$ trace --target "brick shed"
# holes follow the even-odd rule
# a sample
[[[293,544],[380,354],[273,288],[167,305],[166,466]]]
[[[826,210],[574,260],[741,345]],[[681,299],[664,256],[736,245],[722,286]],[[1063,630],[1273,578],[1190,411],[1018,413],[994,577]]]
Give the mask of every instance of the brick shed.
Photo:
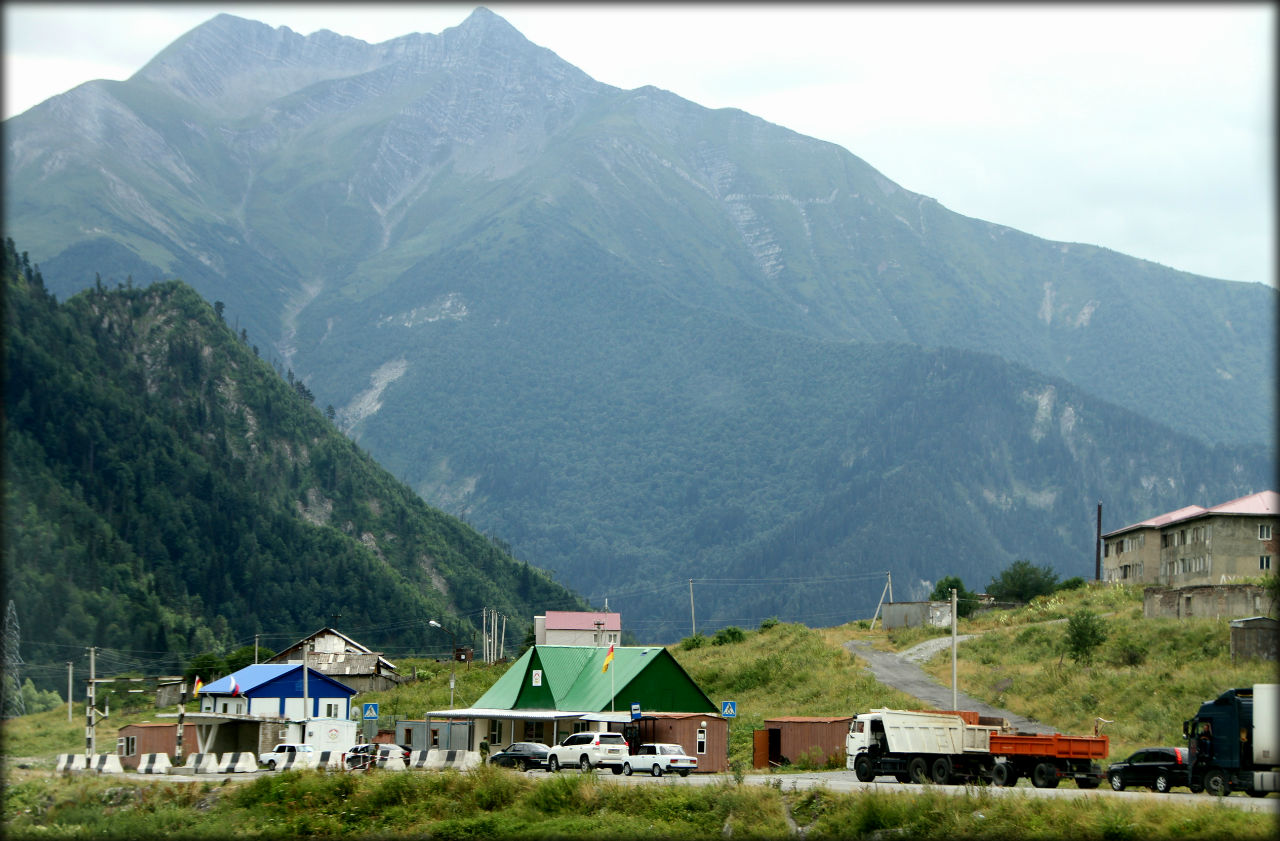
[[[852,717],[787,716],[764,720],[764,729],[754,731],[753,756],[753,767],[758,769],[799,762],[803,757],[813,764],[822,765],[835,755],[843,756],[846,740]]]
[[[129,770],[137,770],[141,755],[151,753],[163,753],[174,759],[176,751],[177,723],[158,723],[144,722],[122,726],[117,733],[117,754],[120,758],[121,766]],[[196,726],[192,724],[184,724],[184,753],[190,754],[196,752]]]

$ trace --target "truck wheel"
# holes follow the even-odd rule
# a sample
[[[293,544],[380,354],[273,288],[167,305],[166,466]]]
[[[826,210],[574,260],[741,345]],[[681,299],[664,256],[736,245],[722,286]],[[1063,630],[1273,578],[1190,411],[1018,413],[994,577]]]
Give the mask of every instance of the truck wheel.
[[[1227,796],[1230,792],[1230,787],[1222,771],[1217,769],[1212,769],[1205,774],[1203,781],[1203,786],[1205,791],[1211,795],[1220,796]]]
[[[913,757],[908,764],[908,777],[912,783],[923,784],[928,778],[928,766],[924,757]]]
[[[942,785],[949,783],[951,779],[952,771],[951,763],[948,757],[943,756],[935,759],[931,767],[931,779],[935,784]]]
[[[992,782],[997,786],[1002,787],[1011,786],[1016,782],[1017,776],[1016,772],[1008,763],[1000,762],[995,764],[992,770],[991,775]]]
[[[875,777],[874,767],[869,757],[865,755],[860,755],[856,757],[854,764],[854,771],[858,780],[865,783],[873,781]]]
[[[1040,788],[1055,788],[1058,784],[1057,770],[1055,766],[1047,762],[1042,762],[1035,766],[1032,773],[1032,782],[1035,787]]]

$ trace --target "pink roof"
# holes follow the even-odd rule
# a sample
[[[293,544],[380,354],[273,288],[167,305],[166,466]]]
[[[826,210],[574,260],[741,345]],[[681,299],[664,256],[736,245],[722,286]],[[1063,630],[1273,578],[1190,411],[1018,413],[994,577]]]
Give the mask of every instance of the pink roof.
[[[1178,522],[1202,516],[1219,514],[1264,516],[1277,514],[1280,509],[1280,495],[1275,491],[1268,490],[1243,497],[1208,508],[1192,505],[1145,520],[1139,523],[1124,527],[1105,534],[1103,538],[1140,528],[1158,528]]]
[[[1280,496],[1277,492],[1268,490],[1233,500],[1210,508],[1209,512],[1216,514],[1266,515],[1275,515],[1280,508]]]
[[[1192,505],[1177,510],[1173,512],[1166,513],[1141,522],[1136,526],[1153,527],[1159,527],[1203,513],[1207,510],[1197,505]]]
[[[620,631],[620,613],[553,611],[546,611],[546,630],[583,630],[596,631],[596,621],[603,622],[603,630],[610,631]]]

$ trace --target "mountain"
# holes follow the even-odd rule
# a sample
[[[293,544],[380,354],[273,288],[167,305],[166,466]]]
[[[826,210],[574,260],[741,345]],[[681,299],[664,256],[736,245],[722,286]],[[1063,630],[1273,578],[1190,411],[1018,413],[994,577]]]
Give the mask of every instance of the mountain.
[[[850,152],[732,109],[710,110],[651,86],[628,92],[594,81],[483,8],[456,28],[371,45],[323,31],[307,37],[222,14],[185,35],[126,82],[90,82],[6,122],[6,220],[63,296],[93,283],[96,275],[143,284],[180,276],[300,378],[358,444],[429,501],[508,541],[515,552],[600,602],[605,596],[659,639],[681,631],[688,579],[699,579],[707,622],[871,611],[880,590],[862,580],[888,569],[905,582],[958,574],[979,588],[1007,562],[1025,556],[1075,575],[1092,572],[1094,506],[1101,499],[1111,528],[1193,502],[1209,504],[1273,484],[1275,289],[1190,275],[1093,246],[1053,242],[957,214],[892,182]],[[859,584],[843,595],[831,580]]]
[[[262,633],[264,643],[279,649],[341,616],[340,626],[374,648],[396,655],[448,648],[448,639],[426,624],[433,617],[468,642],[484,606],[506,614],[518,641],[538,609],[581,606],[580,600],[460,521],[432,509],[339,432],[312,404],[304,384],[281,376],[227,327],[208,303],[181,282],[85,291],[59,305],[9,239],[4,258],[4,476],[5,594],[19,609],[26,663],[62,663],[68,650],[94,645],[123,650],[168,672],[192,654],[242,645]]]

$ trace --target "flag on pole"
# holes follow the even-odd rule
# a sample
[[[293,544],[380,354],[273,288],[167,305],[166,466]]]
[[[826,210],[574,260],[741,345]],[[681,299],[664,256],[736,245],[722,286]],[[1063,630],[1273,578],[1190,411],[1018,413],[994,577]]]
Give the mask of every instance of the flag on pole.
[[[241,690],[237,682],[233,676],[229,679],[231,680],[230,689],[230,693],[234,696],[240,694]]]
[[[203,683],[200,678],[196,675],[194,683],[194,688],[193,697],[198,697],[202,687],[203,687]]]
[[[607,672],[614,656],[614,645],[611,644],[606,655],[602,669],[602,673]]]

